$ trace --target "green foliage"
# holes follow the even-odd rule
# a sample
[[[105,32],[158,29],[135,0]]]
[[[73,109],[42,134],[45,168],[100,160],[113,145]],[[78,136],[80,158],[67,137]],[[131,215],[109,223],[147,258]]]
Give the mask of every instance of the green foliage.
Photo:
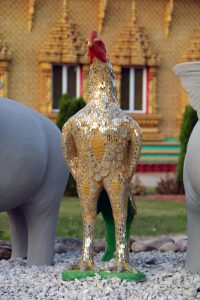
[[[177,201],[159,200],[143,201],[140,196],[138,201],[136,196],[135,198],[138,214],[134,218],[134,224],[131,231],[131,234],[145,236],[154,236],[162,234],[179,233],[185,233],[186,229],[186,216],[185,203],[175,202]],[[61,208],[58,222],[57,231],[57,236],[62,237],[74,237],[82,239],[82,220],[79,205],[79,201],[75,198],[65,198],[61,204]],[[100,213],[97,218],[95,229],[95,238],[105,238],[105,222]],[[174,196],[174,200],[176,200],[176,196]]]
[[[59,128],[61,131],[64,124],[65,124],[67,120],[75,114],[86,105],[82,97],[75,99],[77,98],[68,98],[70,97],[66,94],[64,95],[63,95],[59,104],[59,112],[57,117],[56,124]],[[76,196],[77,194],[76,182],[75,181],[71,174],[70,174],[67,186],[65,192],[66,195],[72,196]]]
[[[67,120],[75,114],[86,105],[84,104],[86,104],[82,97],[78,98],[68,98],[70,97],[66,94],[62,96],[59,105],[59,112],[56,121],[56,125],[62,130],[63,125],[65,124]]]
[[[185,203],[175,201],[177,196],[174,196],[174,201],[164,200],[156,200],[146,201],[140,197],[135,197],[138,213],[134,218],[134,224],[131,230],[131,235],[148,236],[155,236],[163,234],[180,233],[186,233],[186,216]],[[65,198],[62,201],[58,220],[56,236],[69,238],[72,237],[82,239],[82,221],[80,209],[80,204],[78,198]],[[10,235],[7,216],[7,213],[0,213],[0,227],[3,233],[0,239],[10,239]],[[95,229],[95,238],[105,238],[105,222],[100,213],[97,218]]]
[[[184,233],[185,235],[186,229],[186,213],[185,204],[180,202],[176,202],[167,200],[145,201],[140,201],[136,201],[138,208],[138,214],[135,218],[133,226],[133,231],[134,235],[143,236],[155,236],[167,234]]]
[[[179,159],[177,171],[177,180],[178,184],[179,192],[183,192],[184,191],[183,180],[183,173],[184,161],[187,148],[188,141],[192,131],[195,125],[198,120],[197,114],[195,110],[189,105],[187,105],[185,109],[185,111],[183,115],[183,118],[181,126],[180,136],[179,138],[181,146]]]
[[[70,173],[67,184],[65,191],[64,195],[65,194],[67,196],[76,196],[78,195],[77,191],[77,187],[76,182],[72,175],[70,174],[72,173]]]
[[[7,213],[3,212],[0,215],[0,240],[9,240],[10,238],[9,224],[8,219]]]

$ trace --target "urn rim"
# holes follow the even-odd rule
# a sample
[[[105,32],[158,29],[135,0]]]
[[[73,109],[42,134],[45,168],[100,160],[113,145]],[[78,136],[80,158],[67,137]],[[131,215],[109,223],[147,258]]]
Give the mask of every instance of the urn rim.
[[[194,73],[192,74],[199,73],[200,71],[200,61],[189,61],[191,62],[186,62],[177,64],[174,66],[173,71],[176,76],[180,76],[185,75],[188,73]]]

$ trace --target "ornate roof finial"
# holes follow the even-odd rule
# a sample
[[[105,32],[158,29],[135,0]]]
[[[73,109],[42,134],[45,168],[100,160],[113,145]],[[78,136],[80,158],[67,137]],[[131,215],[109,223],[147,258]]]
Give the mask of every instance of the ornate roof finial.
[[[36,0],[28,0],[28,28],[30,32],[32,29],[33,22],[33,18],[35,11],[35,4]]]
[[[64,20],[66,20],[68,16],[68,0],[63,0],[63,16]]]
[[[134,0],[132,0],[132,21],[135,22],[136,20],[136,1]]]
[[[167,0],[166,11],[165,10],[164,21],[164,30],[165,38],[167,39],[169,34],[170,26],[172,21],[172,17],[174,6],[174,0]]]
[[[106,0],[99,0],[98,5],[98,32],[101,33],[103,28],[103,25],[105,17],[106,10],[108,1]]]

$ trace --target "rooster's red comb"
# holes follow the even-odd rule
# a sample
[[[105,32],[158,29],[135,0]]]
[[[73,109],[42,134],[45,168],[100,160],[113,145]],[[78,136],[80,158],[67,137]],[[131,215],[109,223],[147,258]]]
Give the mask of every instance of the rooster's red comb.
[[[97,32],[96,31],[92,31],[89,35],[88,40],[91,41],[93,41],[96,37],[97,39]]]
[[[97,37],[97,33],[96,31],[92,31],[89,35],[88,40],[87,38],[86,42],[88,46],[88,54],[90,58],[90,63],[92,64],[95,57],[99,59],[100,60],[105,63],[106,61],[106,52],[105,45],[102,40]]]

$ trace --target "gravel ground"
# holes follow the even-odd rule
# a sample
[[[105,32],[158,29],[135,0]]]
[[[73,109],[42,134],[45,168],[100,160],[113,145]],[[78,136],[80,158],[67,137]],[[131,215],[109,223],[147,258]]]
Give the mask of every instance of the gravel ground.
[[[34,266],[30,267],[25,266],[26,261],[21,259],[0,260],[0,299],[3,300],[50,299],[54,300],[65,299],[83,300],[98,299],[106,300],[117,299],[126,299],[148,300],[152,299],[167,300],[184,300],[200,299],[200,276],[191,274],[184,269],[185,253],[161,253],[157,251],[150,252],[146,252],[134,254],[130,254],[130,260],[135,267],[146,274],[146,281],[141,283],[136,283],[131,281],[121,280],[114,278],[107,280],[101,280],[98,275],[93,278],[88,278],[84,280],[66,281],[62,281],[61,277],[61,273],[79,260],[80,253],[72,253],[55,255],[54,261],[55,263],[53,267],[46,267],[48,266],[38,267]],[[105,264],[100,261],[101,253],[95,259],[95,264],[98,269],[104,268],[108,269],[113,265],[114,260]]]

